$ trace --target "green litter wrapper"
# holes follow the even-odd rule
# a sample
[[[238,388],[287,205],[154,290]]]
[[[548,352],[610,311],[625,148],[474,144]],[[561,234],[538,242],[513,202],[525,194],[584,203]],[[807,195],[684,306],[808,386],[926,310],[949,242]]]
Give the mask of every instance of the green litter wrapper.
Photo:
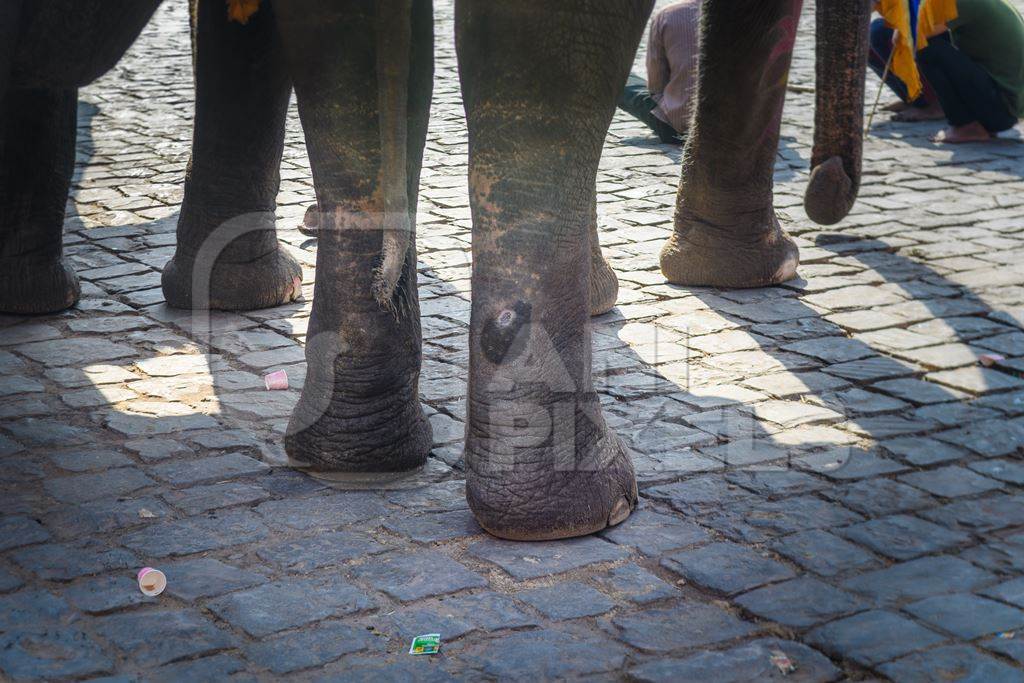
[[[409,652],[412,655],[429,655],[438,653],[440,648],[440,633],[436,633],[417,636],[413,639]]]

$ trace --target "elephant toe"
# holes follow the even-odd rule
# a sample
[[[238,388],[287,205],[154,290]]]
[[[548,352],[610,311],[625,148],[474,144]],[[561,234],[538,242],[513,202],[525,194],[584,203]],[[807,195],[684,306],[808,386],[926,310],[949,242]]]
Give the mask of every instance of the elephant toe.
[[[165,267],[162,276],[162,286],[166,302],[171,307],[184,309],[253,310],[272,307],[291,302],[301,296],[302,270],[297,260],[282,249],[276,249],[252,261],[240,263],[217,261],[205,266],[198,259],[176,254]]]

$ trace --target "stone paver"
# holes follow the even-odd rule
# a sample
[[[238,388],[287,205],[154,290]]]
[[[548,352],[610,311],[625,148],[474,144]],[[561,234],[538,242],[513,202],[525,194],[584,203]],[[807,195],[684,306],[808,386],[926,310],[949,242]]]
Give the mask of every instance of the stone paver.
[[[598,224],[603,252],[621,279],[618,308],[592,321],[595,380],[609,422],[633,450],[642,501],[629,521],[588,538],[548,543],[516,543],[490,538],[476,525],[465,499],[462,453],[471,273],[466,134],[455,66],[452,0],[437,1],[437,80],[419,201],[417,244],[424,352],[422,395],[438,443],[424,478],[376,491],[338,490],[286,467],[281,437],[305,376],[304,356],[318,244],[295,229],[315,196],[296,108],[289,112],[277,210],[280,242],[304,264],[302,300],[274,309],[198,316],[163,305],[159,273],[171,253],[192,132],[193,84],[185,2],[166,3],[116,69],[80,92],[76,171],[65,224],[65,252],[82,279],[83,299],[72,312],[29,319],[0,317],[0,678],[139,680],[334,680],[569,679],[826,681],[844,679],[1020,681],[1024,673],[1024,270],[1024,148],[1016,131],[991,145],[944,148],[927,141],[939,124],[896,124],[878,115],[865,142],[861,197],[841,225],[813,226],[801,209],[813,136],[814,2],[805,2],[775,170],[776,213],[801,246],[800,279],[772,288],[735,291],[668,286],[658,269],[658,250],[671,231],[680,150],[655,142],[643,126],[619,111],[612,122],[598,176]],[[144,564],[163,568],[170,584],[157,599],[139,594],[133,575]],[[406,655],[412,635],[441,631],[443,657]],[[293,389],[267,394],[261,375],[286,368]],[[771,659],[781,651],[798,667],[785,677]],[[1004,356],[989,367],[978,363],[984,353]]]
[[[850,659],[865,665],[871,665],[890,660],[901,655],[931,646],[944,641],[942,636],[908,619],[891,612],[881,611],[868,611],[848,618],[832,622],[809,632],[807,638],[809,642],[837,656]]]
[[[833,681],[839,672],[829,660],[819,653],[799,643],[766,639],[756,640],[727,650],[702,653],[683,659],[656,660],[629,670],[630,680],[646,683],[671,683],[679,681],[697,681],[712,680],[723,683],[741,683],[749,681],[782,680],[806,682],[804,683]],[[791,662],[797,662],[795,672],[783,673],[773,662],[773,657],[778,657],[778,653],[783,653]]]

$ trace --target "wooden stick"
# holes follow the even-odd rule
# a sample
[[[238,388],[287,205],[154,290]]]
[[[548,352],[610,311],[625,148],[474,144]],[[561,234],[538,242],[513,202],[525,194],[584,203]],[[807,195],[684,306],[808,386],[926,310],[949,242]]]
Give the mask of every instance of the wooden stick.
[[[889,73],[895,49],[892,49],[885,65],[881,79],[880,85],[877,92],[875,100],[869,115],[865,129],[865,134],[867,134],[870,130],[871,125],[879,103],[883,88],[884,88],[886,79]]]

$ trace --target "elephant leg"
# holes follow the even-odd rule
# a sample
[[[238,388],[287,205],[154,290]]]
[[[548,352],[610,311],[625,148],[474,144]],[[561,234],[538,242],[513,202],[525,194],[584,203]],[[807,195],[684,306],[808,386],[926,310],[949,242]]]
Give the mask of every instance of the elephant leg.
[[[268,2],[245,24],[229,21],[224,0],[198,0],[194,32],[196,100],[192,154],[186,174],[184,198],[177,228],[177,248],[163,272],[162,282],[166,303],[177,308],[248,310],[279,305],[295,299],[301,292],[301,266],[278,243],[275,225],[276,198],[280,183],[280,167],[291,86],[272,8]]]
[[[286,436],[286,449],[293,463],[313,471],[341,473],[401,472],[423,464],[432,445],[431,429],[420,404],[418,385],[421,360],[421,345],[414,234],[410,237],[390,300],[382,305],[377,287],[382,261],[386,199],[385,156],[392,152],[383,146],[377,75],[378,46],[375,34],[378,20],[375,4],[354,0],[285,0],[274,5],[295,87],[321,213],[313,307],[307,337],[307,379]],[[410,199],[406,210],[411,225],[415,225],[416,198],[431,99],[433,75],[433,21],[431,0],[413,0],[408,90],[405,100],[404,194]]]
[[[586,535],[625,520],[637,502],[637,489],[629,454],[605,423],[591,377],[589,286],[596,173],[604,139],[652,4],[651,0],[523,0],[519,2],[460,0],[456,3],[457,49],[469,130],[470,195],[473,223],[472,310],[470,332],[470,374],[466,452],[468,502],[481,526],[496,536],[526,541]]]
[[[773,210],[773,171],[788,75],[802,0],[710,0],[704,4],[701,31],[701,63],[695,120],[684,150],[683,173],[678,193],[674,233],[661,251],[661,270],[669,281],[677,284],[728,287],[760,287],[778,283],[795,277],[799,258],[796,244],[781,228]]]
[[[48,90],[47,89],[9,89],[0,103],[1,118],[0,161],[0,313],[21,314],[37,314],[57,312],[74,305],[81,294],[78,279],[71,265],[63,256],[62,242],[63,220],[75,155],[77,93],[75,89]]]
[[[601,249],[597,226],[596,195],[590,221],[589,235],[591,260],[590,267],[589,298],[590,314],[594,316],[603,314],[611,310],[616,304],[619,287],[618,279],[612,267],[604,257]]]

